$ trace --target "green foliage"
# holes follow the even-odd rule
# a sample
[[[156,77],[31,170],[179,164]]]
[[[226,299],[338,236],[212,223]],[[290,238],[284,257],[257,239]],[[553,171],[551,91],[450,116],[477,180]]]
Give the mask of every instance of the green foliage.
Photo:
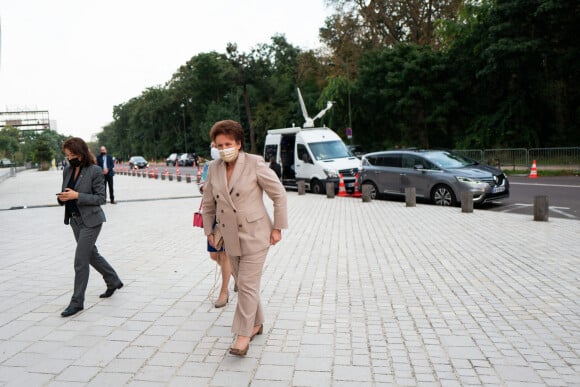
[[[12,127],[5,127],[0,130],[0,156],[9,158],[16,163],[21,164],[27,161],[35,163],[46,162],[50,162],[53,158],[58,159],[62,158],[62,154],[61,147],[66,137],[52,130],[45,130],[41,132],[27,131],[21,131]]]
[[[13,159],[15,154],[19,149],[19,142],[20,132],[18,129],[11,127],[5,127],[0,130],[0,157],[8,157]]]
[[[445,57],[426,46],[410,45],[399,45],[392,49],[377,50],[364,55],[359,64],[359,76],[355,91],[357,103],[376,113],[365,117],[357,117],[357,125],[362,124],[369,136],[369,140],[355,141],[371,149],[395,146],[428,148],[437,147],[449,147],[452,143],[452,138],[449,134],[450,128],[450,116],[456,104],[449,89],[452,77],[446,66]],[[382,139],[377,144],[376,139]]]
[[[476,146],[489,147],[534,147],[559,145],[567,141],[578,142],[580,138],[578,127],[580,70],[577,65],[580,55],[580,48],[575,37],[579,32],[579,7],[577,2],[571,1],[522,0],[512,1],[501,0],[494,3],[484,3],[479,7],[471,6],[472,15],[478,15],[466,18],[472,22],[454,28],[455,39],[448,52],[454,71],[461,80],[458,98],[463,98],[463,103],[457,114],[466,134],[457,143],[464,147]]]
[[[113,108],[114,120],[98,135],[99,143],[107,145],[110,153],[123,158],[136,154],[159,159],[173,152],[193,152],[207,154],[209,142],[208,131],[215,121],[228,118],[239,120],[246,129],[246,151],[260,154],[267,129],[303,125],[303,119],[295,89],[299,86],[311,117],[332,100],[335,106],[316,124],[329,126],[344,138],[344,127],[353,126],[353,142],[372,150],[403,146],[434,148],[544,147],[580,143],[580,46],[576,38],[580,35],[580,4],[571,0],[455,0],[398,2],[390,0],[373,1],[333,0],[336,11],[319,31],[327,47],[320,51],[304,51],[288,43],[283,35],[274,35],[268,44],[259,44],[248,52],[239,52],[235,43],[228,44],[225,54],[214,52],[197,54],[181,66],[165,85],[146,89],[143,94]],[[11,138],[0,135],[0,147]]]

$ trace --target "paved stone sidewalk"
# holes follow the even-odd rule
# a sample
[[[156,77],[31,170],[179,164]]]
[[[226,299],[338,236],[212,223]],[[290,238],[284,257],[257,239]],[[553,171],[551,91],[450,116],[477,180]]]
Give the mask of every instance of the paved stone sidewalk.
[[[63,209],[54,205],[54,194],[60,186],[61,173],[28,171],[0,183],[0,386],[380,386],[384,385],[435,386],[580,386],[580,222],[560,219],[537,223],[527,216],[481,211],[463,215],[460,209],[421,205],[407,209],[404,203],[384,201],[365,203],[354,199],[288,192],[290,224],[282,242],[271,250],[264,269],[262,297],[267,319],[264,333],[252,342],[247,358],[229,356],[227,350],[234,338],[230,330],[237,295],[232,292],[227,308],[213,309],[210,294],[217,272],[206,251],[202,230],[192,228],[192,216],[200,201],[196,185],[117,175],[114,180],[118,204],[103,206],[108,219],[97,242],[100,250],[120,274],[126,286],[109,299],[97,298],[106,287],[95,271],[91,271],[84,311],[68,319],[59,316],[72,295],[74,235],[63,223]]]

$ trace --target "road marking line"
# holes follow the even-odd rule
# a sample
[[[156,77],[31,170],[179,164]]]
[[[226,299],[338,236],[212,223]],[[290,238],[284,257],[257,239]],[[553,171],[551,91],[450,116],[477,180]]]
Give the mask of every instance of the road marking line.
[[[576,219],[577,217],[571,214],[569,214],[563,211],[561,211],[557,209],[559,207],[551,208],[550,206],[549,210],[551,210],[559,214],[569,218],[572,219]]]
[[[580,188],[580,185],[559,185],[553,184],[533,183],[528,183],[514,182],[510,181],[510,185],[519,185],[538,186],[556,187],[571,188]]]
[[[567,207],[549,206],[550,209],[568,210],[571,210],[569,209],[571,208]],[[529,207],[533,206],[533,204],[521,203],[515,203],[512,205],[516,205],[525,207]]]

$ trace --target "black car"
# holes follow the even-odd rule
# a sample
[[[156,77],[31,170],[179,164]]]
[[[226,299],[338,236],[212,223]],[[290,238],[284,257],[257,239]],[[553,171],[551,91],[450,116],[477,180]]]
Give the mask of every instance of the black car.
[[[131,169],[142,169],[147,167],[148,163],[146,159],[141,156],[132,156],[129,160],[128,164]]]

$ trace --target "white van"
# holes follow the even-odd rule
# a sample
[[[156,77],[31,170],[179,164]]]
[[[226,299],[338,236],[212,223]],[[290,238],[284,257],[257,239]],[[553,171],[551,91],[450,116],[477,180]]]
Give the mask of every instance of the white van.
[[[333,182],[336,191],[339,187],[340,175],[341,173],[346,190],[350,192],[354,190],[356,177],[360,167],[360,160],[350,153],[343,141],[334,131],[326,127],[313,128],[313,120],[321,117],[332,106],[332,102],[313,119],[309,118],[307,113],[299,89],[298,91],[299,97],[305,121],[304,127],[294,127],[268,130],[264,148],[264,157],[267,163],[273,156],[277,163],[281,165],[282,173],[281,182],[287,187],[296,187],[299,180],[304,181],[307,189],[314,193],[325,193],[326,182]]]

